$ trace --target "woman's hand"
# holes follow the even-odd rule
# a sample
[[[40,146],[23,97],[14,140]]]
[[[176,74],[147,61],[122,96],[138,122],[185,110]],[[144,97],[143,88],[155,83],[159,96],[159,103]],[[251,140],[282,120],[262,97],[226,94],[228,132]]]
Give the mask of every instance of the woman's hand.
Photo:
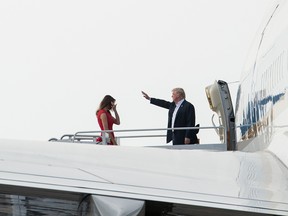
[[[116,112],[117,112],[117,107],[116,109],[117,105],[118,104],[114,104],[112,108],[113,111]]]

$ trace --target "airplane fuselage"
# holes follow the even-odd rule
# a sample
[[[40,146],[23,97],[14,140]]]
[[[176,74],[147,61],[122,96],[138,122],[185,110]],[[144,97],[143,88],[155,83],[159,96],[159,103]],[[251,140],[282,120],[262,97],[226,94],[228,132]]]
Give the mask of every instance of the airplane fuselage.
[[[237,95],[236,110],[236,118],[238,145],[238,150],[243,150],[254,151],[266,149],[272,142],[278,133],[282,133],[287,131],[287,108],[288,66],[287,54],[288,46],[288,6],[285,1],[277,1],[264,21],[257,34],[242,75]]]

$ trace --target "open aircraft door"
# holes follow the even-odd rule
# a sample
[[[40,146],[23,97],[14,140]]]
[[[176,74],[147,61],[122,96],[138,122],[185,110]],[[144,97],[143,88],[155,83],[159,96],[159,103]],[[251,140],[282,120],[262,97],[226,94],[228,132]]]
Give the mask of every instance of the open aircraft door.
[[[205,88],[206,94],[211,110],[217,113],[219,118],[219,126],[220,126],[224,127],[216,130],[216,131],[220,138],[220,140],[227,143],[227,150],[236,150],[236,138],[235,119],[232,102],[228,85],[225,81],[219,80],[220,81],[215,81],[213,85],[208,86]],[[216,126],[213,121],[212,119],[212,122],[215,127]]]

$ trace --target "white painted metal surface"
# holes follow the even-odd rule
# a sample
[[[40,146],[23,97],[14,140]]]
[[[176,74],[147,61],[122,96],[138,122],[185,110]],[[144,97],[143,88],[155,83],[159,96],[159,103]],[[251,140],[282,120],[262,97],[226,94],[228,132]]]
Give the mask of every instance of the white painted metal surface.
[[[0,167],[1,173],[0,184],[21,186],[93,194],[112,196],[142,200],[151,200],[229,209],[284,215],[288,215],[288,203],[283,201],[288,199],[287,181],[288,177],[287,169],[278,159],[268,152],[247,153],[243,152],[221,152],[197,150],[176,150],[147,147],[106,146],[90,145],[81,145],[73,143],[63,143],[1,140]]]

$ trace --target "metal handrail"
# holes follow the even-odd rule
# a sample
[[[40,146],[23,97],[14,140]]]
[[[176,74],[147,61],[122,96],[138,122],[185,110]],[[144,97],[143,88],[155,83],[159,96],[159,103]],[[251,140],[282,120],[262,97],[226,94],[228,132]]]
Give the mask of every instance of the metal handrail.
[[[214,128],[220,129],[224,129],[225,133],[224,134],[224,139],[223,143],[226,144],[227,144],[227,139],[226,128],[222,126],[212,126],[210,127],[187,127],[167,128],[154,128],[140,129],[136,129],[116,130],[110,130],[90,131],[84,131],[76,132],[73,137],[73,140],[74,142],[77,137],[85,136],[90,137],[102,137],[102,144],[107,144],[107,139],[105,135],[106,133],[111,132],[117,133],[130,132],[145,132],[158,131],[177,130],[197,129],[216,129]],[[117,136],[117,138],[135,138],[159,137],[163,137],[167,136],[163,134],[153,135],[149,134],[151,135],[137,135],[121,136]],[[104,134],[102,136],[98,135],[86,135],[89,134],[97,134],[95,133],[100,133]]]
[[[222,129],[224,130],[224,134],[223,141],[221,140],[227,147],[227,131],[225,127],[221,126],[212,126],[208,127],[188,127],[166,128],[156,128],[136,129],[114,130],[108,130],[86,131],[81,131],[77,132],[74,134],[66,134],[62,136],[60,140],[51,139],[51,141],[68,142],[86,143],[97,144],[101,144],[95,140],[99,137],[103,138],[102,139],[101,145],[106,145],[107,143],[107,139],[105,135],[109,132],[119,133],[123,133],[140,132],[146,132],[176,130],[183,130],[192,129],[196,130],[196,129],[200,130],[211,129]],[[141,138],[166,137],[166,134],[148,134],[150,135],[145,134],[137,135],[139,134],[135,135],[129,135],[119,136],[115,137],[118,139]]]

